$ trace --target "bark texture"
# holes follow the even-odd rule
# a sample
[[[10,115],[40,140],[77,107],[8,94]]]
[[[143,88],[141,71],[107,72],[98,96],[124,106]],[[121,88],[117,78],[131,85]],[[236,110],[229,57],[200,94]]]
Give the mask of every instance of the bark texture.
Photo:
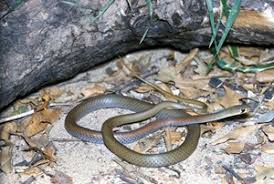
[[[78,73],[85,71],[94,66],[130,52],[146,48],[165,47],[171,47],[180,50],[188,50],[195,47],[208,46],[211,36],[211,31],[207,15],[207,8],[204,0],[177,0],[153,1],[153,15],[149,18],[145,0],[133,1],[130,7],[126,0],[115,1],[105,13],[93,23],[92,18],[96,15],[101,6],[105,4],[107,0],[87,0],[69,1],[49,0],[45,1],[37,0],[29,0],[15,6],[13,11],[6,11],[10,6],[9,2],[0,3],[1,18],[0,23],[0,110],[16,99],[47,85],[73,77]],[[242,2],[240,14],[226,42],[232,43],[251,44],[270,46],[274,46],[274,1],[247,0]],[[139,42],[147,28],[148,32],[144,41],[140,46]],[[215,2],[214,7],[220,6]]]

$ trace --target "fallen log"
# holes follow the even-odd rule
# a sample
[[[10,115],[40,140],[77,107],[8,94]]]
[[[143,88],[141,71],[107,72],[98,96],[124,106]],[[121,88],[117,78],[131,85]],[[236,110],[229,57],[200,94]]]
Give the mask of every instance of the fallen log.
[[[108,1],[102,0],[84,1],[86,0],[72,1],[66,0],[62,1],[52,0],[43,1],[37,0],[28,0],[9,11],[10,4],[4,1],[0,3],[1,19],[0,34],[0,110],[16,99],[24,96],[44,86],[68,79],[101,63],[136,50],[161,47],[168,47],[183,51],[198,47],[207,47],[211,37],[211,31],[207,13],[207,8],[204,0],[189,0],[179,1],[175,0],[161,1],[152,1],[153,12],[151,18],[148,14],[148,10],[145,1],[133,1],[130,6],[127,1],[115,1],[106,12],[95,21],[91,20],[99,13],[100,8]],[[260,1],[246,0],[241,3],[241,10],[226,43],[268,46],[272,47],[274,43],[274,3],[270,0]],[[143,42],[139,44],[142,37],[147,30],[147,33]],[[219,9],[219,5],[215,2],[216,13]],[[220,30],[218,37],[223,34]]]

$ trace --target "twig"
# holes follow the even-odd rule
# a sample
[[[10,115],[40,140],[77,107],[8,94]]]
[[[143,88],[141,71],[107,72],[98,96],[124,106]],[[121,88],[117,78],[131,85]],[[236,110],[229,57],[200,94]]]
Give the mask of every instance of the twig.
[[[222,165],[222,167],[234,177],[243,184],[245,184],[245,182],[243,178],[238,174],[230,167],[225,165]]]
[[[29,116],[36,112],[33,108],[32,110],[19,114],[13,116],[7,117],[0,117],[0,124],[15,120]],[[62,106],[70,106],[73,104],[71,103],[51,103],[50,102],[49,107]]]
[[[129,80],[122,84],[118,86],[117,86],[110,90],[111,91],[115,93],[116,93],[129,86],[134,86],[140,84],[140,80],[138,79],[133,79]],[[142,78],[146,78],[159,72],[159,69],[155,67],[152,68],[152,69],[145,73],[141,75]]]
[[[198,48],[194,48],[196,49],[192,49],[188,55],[179,63],[176,66],[176,71],[179,72],[184,72],[187,67],[185,66],[188,66],[195,56],[198,54],[199,50]]]
[[[159,92],[167,98],[170,98],[177,101],[181,103],[181,104],[186,106],[186,110],[188,108],[194,109],[192,110],[200,112],[204,113],[206,110],[207,112],[207,104],[206,104],[202,102],[197,100],[184,98],[173,94],[169,92],[164,90],[158,86],[146,80],[140,76],[138,75],[132,70],[127,66],[124,64],[123,64],[128,71],[131,72],[131,73],[134,77],[147,84]],[[198,104],[200,105],[197,105]]]
[[[172,149],[171,140],[171,131],[170,127],[168,127],[163,130],[165,130],[165,134],[164,138],[166,146],[167,151],[170,151]]]
[[[30,177],[21,183],[22,184],[31,184],[32,183],[37,179],[33,176]]]
[[[25,117],[30,115],[34,113],[35,111],[36,110],[31,110],[20,114],[8,117],[0,118],[0,124],[10,121],[11,121]]]
[[[177,174],[173,175],[170,176],[174,176],[176,178],[180,178],[181,176],[181,172],[177,169],[173,168],[173,166],[167,166],[163,168],[171,171]],[[162,171],[165,172],[167,171]]]

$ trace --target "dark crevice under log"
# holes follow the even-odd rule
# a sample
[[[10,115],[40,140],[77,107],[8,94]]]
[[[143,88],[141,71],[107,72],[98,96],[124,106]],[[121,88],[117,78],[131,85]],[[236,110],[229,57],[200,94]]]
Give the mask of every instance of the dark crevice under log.
[[[133,51],[146,48],[169,47],[184,51],[197,47],[203,47],[208,45],[211,37],[211,31],[207,16],[207,8],[204,0],[183,0],[153,1],[153,16],[149,18],[145,1],[133,1],[132,8],[128,6],[127,1],[115,1],[107,11],[93,24],[90,20],[107,0],[95,0],[91,1],[79,0],[78,6],[72,6],[56,0],[41,1],[37,0],[28,0],[13,11],[1,17],[0,33],[0,110],[16,99],[39,89],[44,86],[68,79],[101,63]],[[242,2],[240,14],[228,38],[227,43],[268,46],[272,47],[274,43],[274,22],[273,14],[274,4],[271,0],[263,1],[246,0]],[[144,41],[140,46],[139,42],[147,28],[149,30]],[[218,35],[221,36],[221,30]]]

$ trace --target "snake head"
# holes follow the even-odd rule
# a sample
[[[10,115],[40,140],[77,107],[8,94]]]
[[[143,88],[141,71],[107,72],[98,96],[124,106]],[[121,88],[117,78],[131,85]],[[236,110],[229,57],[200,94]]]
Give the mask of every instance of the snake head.
[[[241,114],[245,114],[246,113],[254,111],[253,110],[252,106],[249,104],[242,104],[240,108]]]

